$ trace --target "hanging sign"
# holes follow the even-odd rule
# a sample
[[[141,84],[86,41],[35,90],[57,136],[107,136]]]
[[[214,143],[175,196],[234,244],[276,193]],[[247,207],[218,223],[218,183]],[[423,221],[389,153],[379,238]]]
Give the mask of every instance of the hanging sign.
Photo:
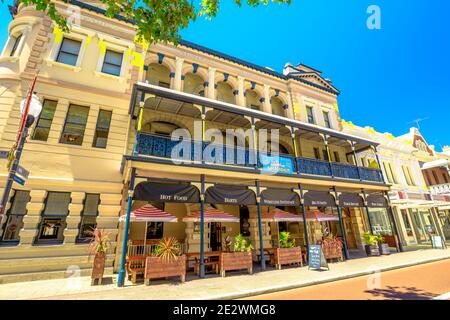
[[[309,254],[308,269],[312,269],[321,270],[322,268],[326,268],[329,270],[328,264],[324,256],[321,245],[309,245],[309,250],[308,248]]]
[[[154,182],[146,181],[138,184],[135,189],[133,198],[134,200],[151,201],[155,201],[179,203],[196,203],[200,202],[200,197],[198,189],[188,183],[180,182]]]
[[[23,167],[19,165],[17,168],[16,173],[23,177],[23,178],[27,179],[29,176],[29,171],[24,168]]]
[[[278,174],[294,174],[293,163],[293,159],[288,157],[276,156],[262,155],[261,153],[260,157],[260,161],[262,166],[261,173]]]

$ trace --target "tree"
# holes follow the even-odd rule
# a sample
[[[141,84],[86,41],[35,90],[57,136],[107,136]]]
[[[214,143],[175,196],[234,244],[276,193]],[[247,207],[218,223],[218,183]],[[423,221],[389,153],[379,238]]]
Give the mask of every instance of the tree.
[[[215,18],[219,10],[220,0],[197,0],[202,2],[196,7],[191,0],[98,0],[106,5],[106,16],[113,17],[116,15],[120,15],[135,22],[137,26],[137,36],[144,39],[149,43],[160,42],[171,42],[176,44],[180,39],[179,30],[187,27],[191,21],[195,21],[198,16],[206,17],[208,19]],[[53,0],[15,0],[15,4],[22,3],[29,5],[35,5],[37,10],[45,12],[55,23],[60,29],[67,32],[71,28],[64,16],[57,9]],[[292,0],[246,0],[247,6],[256,7],[263,5],[268,5],[270,1],[279,4],[290,4]],[[236,5],[242,7],[242,0],[233,0]],[[67,3],[71,0],[63,0]]]

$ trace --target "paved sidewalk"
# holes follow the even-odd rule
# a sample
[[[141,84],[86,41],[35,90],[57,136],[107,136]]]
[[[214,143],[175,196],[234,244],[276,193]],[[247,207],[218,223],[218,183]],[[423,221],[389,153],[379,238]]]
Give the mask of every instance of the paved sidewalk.
[[[288,268],[256,273],[252,275],[244,274],[228,273],[226,279],[211,275],[204,279],[193,278],[182,285],[178,280],[160,281],[155,281],[148,287],[141,285],[133,286],[128,282],[124,288],[116,288],[116,275],[106,279],[106,284],[99,286],[90,286],[90,277],[84,277],[6,284],[0,285],[0,299],[101,299],[198,299],[202,300],[211,299],[233,299],[307,286],[332,281],[340,280],[373,273],[375,271],[385,271],[445,259],[450,259],[450,249],[440,250],[429,249],[395,254],[388,256],[356,259],[341,263],[330,264],[330,271],[318,271],[310,270],[306,267],[300,268]]]

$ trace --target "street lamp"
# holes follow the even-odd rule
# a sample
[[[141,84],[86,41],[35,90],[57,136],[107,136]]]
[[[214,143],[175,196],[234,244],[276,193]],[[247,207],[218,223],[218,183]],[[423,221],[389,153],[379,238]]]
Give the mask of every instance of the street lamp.
[[[10,168],[8,177],[0,204],[0,219],[5,210],[16,172],[18,168],[25,141],[27,137],[29,128],[33,124],[35,120],[40,114],[42,110],[42,105],[39,100],[37,96],[33,93],[30,98],[29,96],[21,102],[20,107],[20,111],[22,115],[22,120],[20,124],[18,135],[18,140],[12,150],[10,151],[12,164]],[[34,87],[34,82],[32,87]]]

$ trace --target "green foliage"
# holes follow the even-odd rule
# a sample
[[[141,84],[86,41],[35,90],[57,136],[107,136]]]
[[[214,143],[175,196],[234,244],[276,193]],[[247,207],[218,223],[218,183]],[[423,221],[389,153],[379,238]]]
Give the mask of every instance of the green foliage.
[[[170,238],[165,238],[159,241],[157,245],[154,248],[152,254],[157,257],[165,261],[172,261],[177,259],[181,254],[181,246],[177,239],[176,239],[172,237]]]
[[[233,251],[236,252],[251,252],[251,251],[253,248],[251,244],[247,244],[247,243],[246,239],[241,235],[243,234],[240,234],[235,237],[235,241],[233,247]]]
[[[294,240],[290,240],[290,233],[288,232],[281,232],[279,235],[279,243],[281,248],[291,248],[295,247],[295,242]]]
[[[88,249],[89,253],[89,257],[92,255],[103,255],[107,253],[109,251],[111,243],[110,242],[109,233],[103,230],[95,228],[95,229],[90,228],[92,229],[86,232],[92,237],[92,240],[90,241]]]
[[[116,15],[120,15],[132,20],[136,21],[138,29],[137,35],[140,39],[144,38],[148,43],[159,42],[171,42],[176,44],[180,39],[179,30],[187,28],[190,22],[196,20],[197,16],[202,16],[211,19],[217,16],[220,5],[220,0],[202,0],[199,6],[194,5],[194,1],[186,0],[99,0],[106,5],[106,16],[113,17]],[[56,10],[55,5],[51,0],[19,0],[19,2],[29,5],[36,5],[37,10],[45,12],[55,23],[61,30],[68,31],[70,27],[62,14]],[[246,0],[247,6],[256,7],[260,5],[267,5],[271,2],[279,4],[290,4],[292,0]],[[242,0],[232,0],[240,7],[242,6]]]
[[[365,242],[365,243],[370,246],[373,246],[378,244],[380,240],[380,236],[374,235],[368,232],[367,232],[363,234]]]

